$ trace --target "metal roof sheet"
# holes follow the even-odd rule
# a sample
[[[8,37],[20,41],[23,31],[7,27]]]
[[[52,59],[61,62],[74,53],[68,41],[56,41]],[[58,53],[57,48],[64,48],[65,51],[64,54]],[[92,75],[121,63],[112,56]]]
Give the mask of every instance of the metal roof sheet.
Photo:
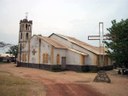
[[[70,42],[75,44],[81,47],[94,53],[98,55],[106,55],[105,51],[106,49],[102,47],[96,47],[84,42],[77,39],[73,37],[65,36],[66,35],[56,34],[54,33],[49,36],[50,37],[55,34],[56,35],[69,41]]]
[[[41,39],[50,44],[56,48],[67,49],[66,47],[55,40],[51,38],[45,37],[46,36],[37,35],[37,37]]]

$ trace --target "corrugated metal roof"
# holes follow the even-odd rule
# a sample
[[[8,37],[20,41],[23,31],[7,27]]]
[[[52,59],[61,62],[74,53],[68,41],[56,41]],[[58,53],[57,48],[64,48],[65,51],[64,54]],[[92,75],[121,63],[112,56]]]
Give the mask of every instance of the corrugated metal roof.
[[[68,50],[69,50],[82,55],[88,56],[88,54],[86,53],[84,53],[74,49],[68,48]]]
[[[50,37],[54,34],[69,41],[70,42],[75,44],[81,47],[94,53],[98,55],[105,55],[107,54],[103,51],[106,50],[105,48],[101,47],[96,47],[89,44],[81,41],[73,37],[65,36],[66,35],[56,34],[54,33],[49,36]]]
[[[0,57],[14,57],[14,55],[10,54],[2,53],[1,52]]]
[[[67,49],[65,46],[54,40],[54,39],[43,36],[39,35],[36,35],[37,37],[41,39],[50,44],[56,48]]]
[[[99,55],[106,54],[104,51],[104,53],[102,52],[106,49],[102,47],[96,47],[88,44],[77,39],[72,37],[67,37],[71,40],[73,40],[71,42],[76,44],[80,46],[93,52]]]

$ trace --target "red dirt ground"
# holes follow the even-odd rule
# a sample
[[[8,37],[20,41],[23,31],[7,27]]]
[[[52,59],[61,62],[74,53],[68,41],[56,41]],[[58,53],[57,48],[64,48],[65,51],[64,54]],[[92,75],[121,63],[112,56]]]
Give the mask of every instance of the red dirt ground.
[[[51,80],[52,79],[47,79],[40,76],[39,73],[31,72],[28,73],[23,76],[26,77],[30,79],[38,81],[43,83],[43,86],[44,84],[47,90],[46,95],[47,96],[106,96],[96,91],[95,90],[95,89],[90,86],[86,84],[80,84],[74,83],[67,81],[63,80],[59,81],[58,79],[58,81],[53,79]]]
[[[47,85],[48,91],[47,92],[47,96],[102,96],[102,95],[96,92],[90,88],[88,88],[90,87],[86,85],[74,84],[54,84],[52,85]]]
[[[40,82],[41,84],[41,86],[45,86],[46,90],[46,96],[106,96],[102,94],[97,91],[89,85],[87,84],[82,84],[75,82],[72,81],[73,78],[77,78],[72,76],[74,75],[71,74],[71,76],[69,71],[69,76],[67,73],[66,76],[68,77],[65,77],[64,74],[57,73],[53,72],[50,72],[42,70],[34,69],[19,67],[15,67],[15,65],[13,64],[3,64],[1,65],[0,66],[0,70],[6,71],[12,73],[12,74],[20,77],[30,79],[28,80],[33,80],[37,82]],[[61,77],[62,75],[63,75],[63,77]],[[68,79],[69,77],[69,81]]]

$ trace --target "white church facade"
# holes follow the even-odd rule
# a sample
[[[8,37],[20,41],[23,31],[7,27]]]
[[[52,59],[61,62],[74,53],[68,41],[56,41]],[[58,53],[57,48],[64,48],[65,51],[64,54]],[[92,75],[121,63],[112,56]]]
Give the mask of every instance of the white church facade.
[[[40,35],[33,35],[32,37],[32,21],[28,21],[27,18],[20,21],[19,43],[18,60],[17,65],[20,66],[36,68],[42,69],[53,70],[67,70],[86,71],[96,70],[100,67],[109,68],[112,66],[112,62],[111,61],[105,52],[105,48],[103,49],[103,47],[101,48],[90,45],[77,39],[73,37],[65,36],[66,35],[57,34],[53,33],[49,36],[48,37]],[[102,49],[101,51],[98,50]],[[100,62],[105,61],[102,63]]]

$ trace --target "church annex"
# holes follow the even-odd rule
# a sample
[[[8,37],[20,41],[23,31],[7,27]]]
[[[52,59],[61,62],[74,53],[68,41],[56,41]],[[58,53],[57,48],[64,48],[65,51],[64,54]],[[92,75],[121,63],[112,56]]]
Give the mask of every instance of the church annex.
[[[32,21],[30,21],[26,18],[20,21],[19,42],[18,43],[19,48],[18,51],[17,66],[29,67],[42,69],[53,70],[63,70],[68,69],[66,70],[84,71],[97,70],[97,68],[102,67],[109,67],[112,65],[110,60],[104,51],[102,51],[106,49],[101,48],[104,49],[101,51],[99,51],[99,47],[96,47],[88,44],[77,39],[76,38],[53,33],[49,36],[48,37],[40,35],[33,35],[32,37]],[[103,60],[104,58],[104,62],[102,63],[101,63]]]

